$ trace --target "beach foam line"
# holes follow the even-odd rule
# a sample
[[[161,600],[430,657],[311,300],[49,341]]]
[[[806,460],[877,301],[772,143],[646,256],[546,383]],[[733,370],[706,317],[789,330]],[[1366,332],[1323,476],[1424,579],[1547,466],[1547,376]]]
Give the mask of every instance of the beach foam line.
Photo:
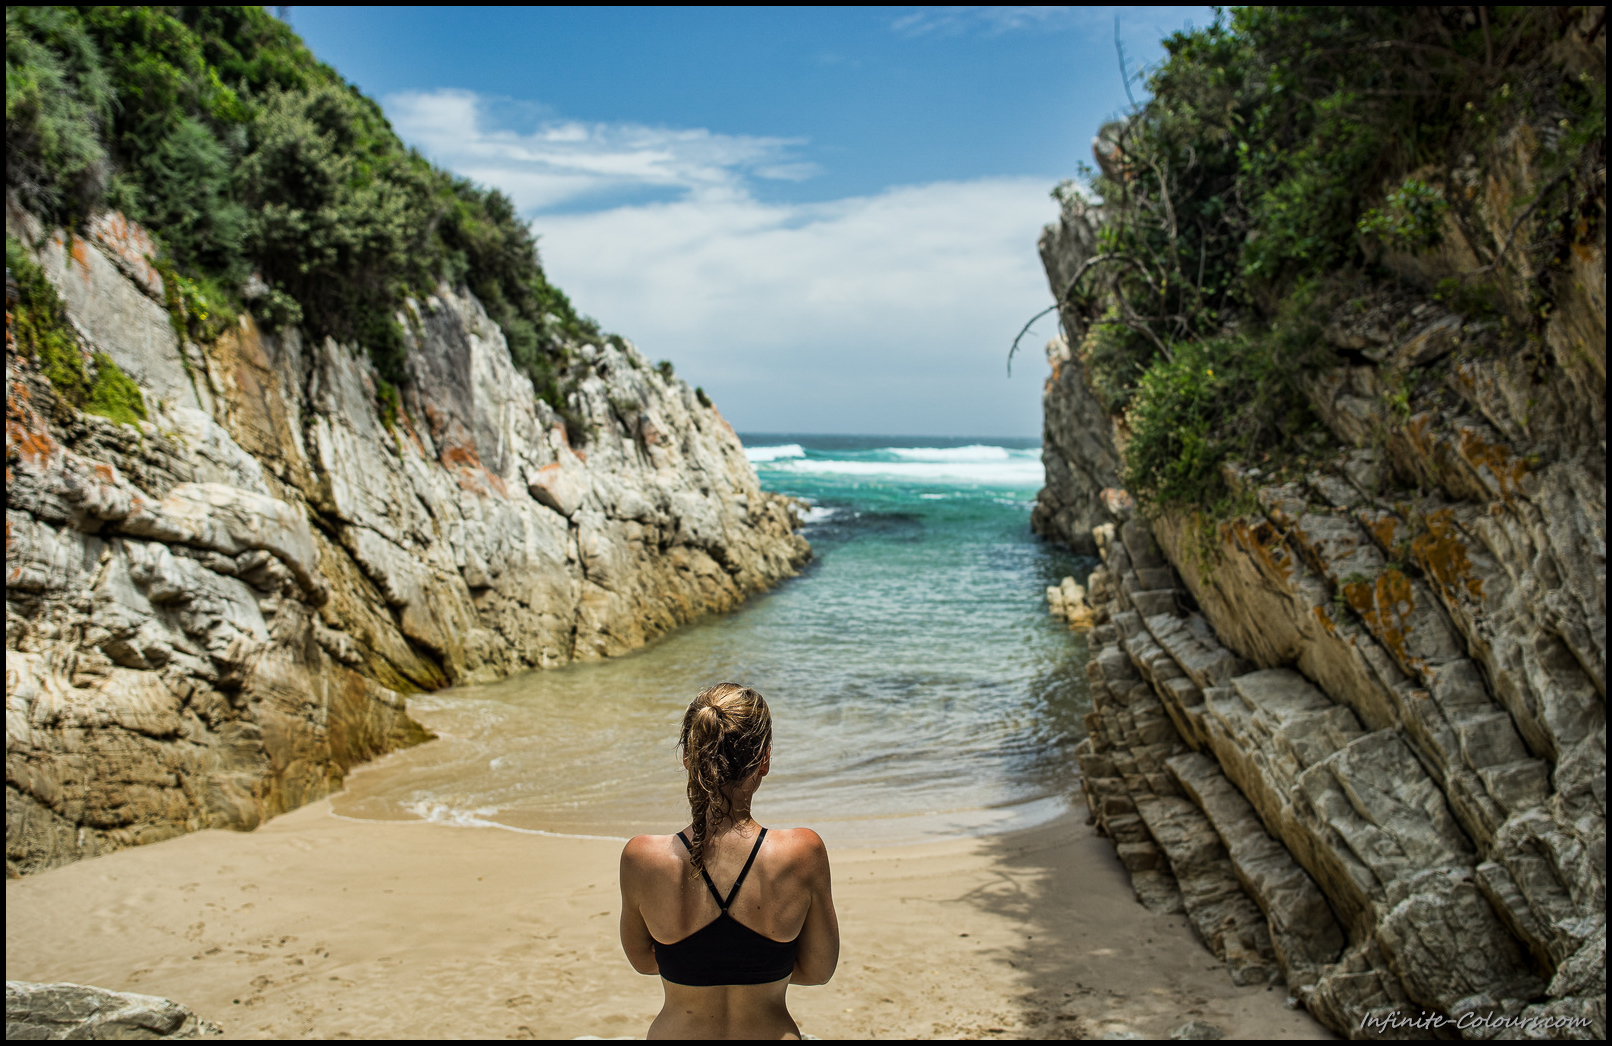
[[[784,459],[803,458],[806,452],[800,444],[785,444],[787,445],[752,447],[745,447],[745,454],[748,460],[753,463],[771,462]]]
[[[416,803],[406,804],[404,808],[417,816],[416,820],[395,820],[387,818],[369,818],[340,814],[327,802],[328,815],[336,819],[353,822],[393,824],[424,824],[456,827],[489,828],[521,834],[556,838],[627,842],[627,837],[618,836],[559,832],[513,826],[480,817],[439,804]]]

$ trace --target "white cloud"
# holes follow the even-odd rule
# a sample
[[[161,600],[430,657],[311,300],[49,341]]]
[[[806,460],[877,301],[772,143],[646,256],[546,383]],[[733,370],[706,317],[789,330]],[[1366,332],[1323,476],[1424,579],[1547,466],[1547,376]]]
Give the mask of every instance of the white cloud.
[[[958,35],[977,32],[992,34],[1021,29],[1062,29],[1076,23],[1082,8],[1067,6],[954,6],[919,9],[894,19],[890,27],[898,33],[908,36],[934,35]]]
[[[905,37],[978,35],[993,36],[1021,30],[1053,32],[1075,29],[1090,31],[1110,32],[1117,16],[1127,36],[1139,26],[1160,27],[1145,41],[1150,44],[1195,16],[1203,25],[1213,21],[1213,8],[1151,7],[1041,6],[947,6],[915,9],[891,20],[890,29]]]
[[[1031,436],[1039,431],[1040,368],[1021,364],[1011,382],[1003,375],[1006,346],[1023,321],[1051,300],[1034,247],[1040,226],[1057,215],[1043,178],[1000,178],[896,187],[874,195],[810,204],[769,203],[756,199],[747,186],[771,166],[773,177],[802,177],[790,141],[621,125],[556,124],[522,135],[485,126],[484,109],[468,91],[388,98],[387,109],[399,131],[440,163],[507,192],[533,220],[549,275],[585,311],[637,342],[652,358],[672,358],[681,374],[706,388],[735,427],[744,430]],[[542,212],[609,189],[672,188],[677,199],[560,214]]]
[[[702,129],[666,129],[626,123],[550,122],[526,134],[490,126],[483,101],[474,91],[446,90],[394,94],[385,100],[388,115],[404,138],[457,171],[505,190],[523,212],[543,209],[614,191],[665,188],[720,193],[738,191],[746,174],[756,177],[795,180],[810,176],[815,169],[792,159],[791,151],[800,140],[716,134]]]

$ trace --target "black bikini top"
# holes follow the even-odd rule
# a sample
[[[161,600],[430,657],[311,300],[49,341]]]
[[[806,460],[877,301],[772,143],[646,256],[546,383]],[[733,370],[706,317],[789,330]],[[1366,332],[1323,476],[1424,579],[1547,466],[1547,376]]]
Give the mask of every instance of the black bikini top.
[[[722,911],[715,920],[681,940],[670,944],[655,942],[654,948],[661,976],[672,983],[691,986],[747,985],[773,982],[792,976],[799,937],[787,942],[778,942],[740,923],[730,914],[729,909],[756,858],[768,830],[762,829],[748,859],[725,901],[703,868],[701,874],[709,891]],[[679,831],[676,835],[686,848],[692,850],[689,841]]]

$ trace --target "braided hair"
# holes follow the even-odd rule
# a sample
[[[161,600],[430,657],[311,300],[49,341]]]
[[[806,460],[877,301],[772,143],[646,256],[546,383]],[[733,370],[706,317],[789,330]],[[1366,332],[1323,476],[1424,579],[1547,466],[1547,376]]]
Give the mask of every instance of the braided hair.
[[[679,744],[689,769],[687,791],[692,813],[692,837],[689,848],[695,875],[704,869],[705,846],[711,831],[732,813],[732,789],[758,771],[770,748],[772,729],[770,712],[764,699],[756,690],[736,683],[721,683],[701,691],[684,714]]]

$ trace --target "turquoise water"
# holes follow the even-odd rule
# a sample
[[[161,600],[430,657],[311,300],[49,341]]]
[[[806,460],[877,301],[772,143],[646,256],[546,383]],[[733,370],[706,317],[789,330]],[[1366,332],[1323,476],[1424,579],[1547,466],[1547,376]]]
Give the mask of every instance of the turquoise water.
[[[1088,710],[1084,641],[1046,613],[1044,586],[1094,565],[1031,536],[1027,517],[1043,473],[1034,441],[751,435],[742,437],[765,487],[809,500],[805,532],[816,554],[803,574],[727,616],[692,625],[631,656],[416,697],[410,706],[441,738],[354,775],[336,810],[350,816],[427,819],[557,833],[618,836],[673,829],[687,820],[675,740],[682,709],[698,688],[729,678],[755,686],[767,696],[775,717],[773,772],[756,799],[762,823],[814,825],[830,843],[906,842],[1024,826],[1061,814],[1074,790],[1073,748]]]

